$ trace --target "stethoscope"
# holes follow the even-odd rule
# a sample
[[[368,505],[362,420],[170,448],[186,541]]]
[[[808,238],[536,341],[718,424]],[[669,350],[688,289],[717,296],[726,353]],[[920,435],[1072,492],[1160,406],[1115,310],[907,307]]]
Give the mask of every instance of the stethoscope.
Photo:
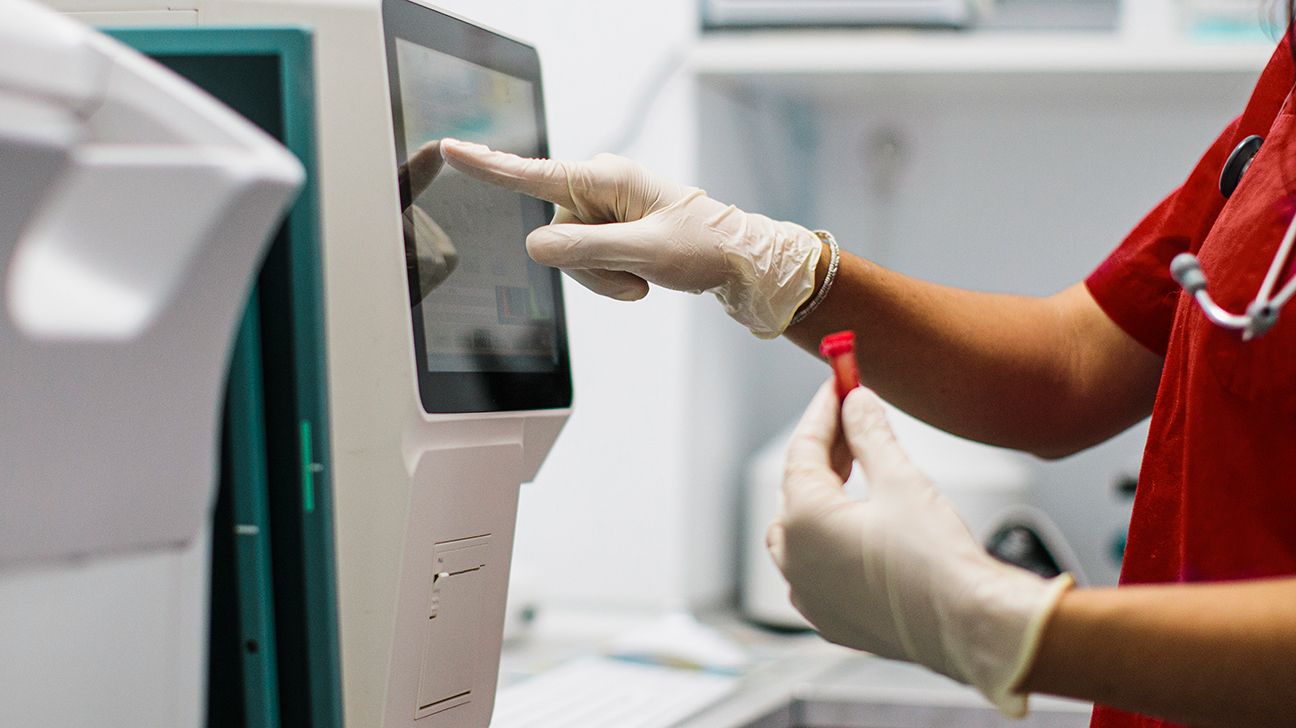
[[[1268,271],[1255,297],[1243,314],[1233,314],[1214,302],[1207,291],[1206,278],[1195,255],[1186,252],[1175,255],[1170,267],[1172,276],[1187,293],[1192,295],[1209,320],[1225,329],[1241,330],[1244,342],[1262,336],[1276,323],[1280,310],[1296,292],[1296,277],[1291,280],[1275,295],[1271,295],[1296,239],[1296,216],[1294,216],[1272,261]],[[1243,140],[1230,155],[1221,171],[1220,190],[1225,198],[1229,198],[1250,166],[1263,143],[1261,136],[1252,135]]]

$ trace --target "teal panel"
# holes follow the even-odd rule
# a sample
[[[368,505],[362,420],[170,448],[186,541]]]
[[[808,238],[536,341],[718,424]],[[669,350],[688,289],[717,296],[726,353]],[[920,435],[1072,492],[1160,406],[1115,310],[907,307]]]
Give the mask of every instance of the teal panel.
[[[268,546],[271,577],[268,581],[258,572],[262,551],[234,548],[244,655],[241,677],[213,651],[213,671],[229,671],[213,677],[209,726],[228,726],[341,728],[343,722],[336,597],[324,317],[312,47],[309,31],[294,27],[117,29],[109,33],[185,76],[278,138],[300,159],[307,171],[307,183],[266,258],[241,336],[256,334],[256,356],[234,363],[258,368],[265,481],[260,487],[248,476],[233,484],[228,513],[237,519],[257,515],[246,508],[267,507],[268,521],[258,536],[262,547]],[[227,412],[231,448],[255,437],[251,409],[236,412],[232,405]],[[274,632],[256,644],[258,658],[248,663],[257,630]],[[247,381],[231,371],[231,390]],[[221,603],[213,590],[213,622]],[[241,704],[242,710],[230,710],[230,702]],[[222,567],[213,562],[213,579]]]
[[[209,726],[243,725],[270,728],[279,727],[279,711],[269,510],[266,444],[260,353],[259,305],[255,293],[246,308],[232,357],[227,389],[220,497],[216,511],[213,552],[211,668],[209,675]],[[227,604],[237,600],[237,616],[232,621]],[[234,688],[241,683],[242,695]],[[232,585],[234,594],[224,593]]]

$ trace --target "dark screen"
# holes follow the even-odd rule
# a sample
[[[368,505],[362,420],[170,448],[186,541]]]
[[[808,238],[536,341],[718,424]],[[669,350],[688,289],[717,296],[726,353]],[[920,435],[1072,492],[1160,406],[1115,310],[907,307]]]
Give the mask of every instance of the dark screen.
[[[533,48],[406,0],[385,0],[384,9],[407,275],[421,397],[427,412],[499,411],[566,407],[571,401],[560,282],[557,272],[532,262],[525,250],[526,235],[552,217],[547,203],[473,180],[441,162],[439,139],[450,136],[528,157],[547,155],[538,59]]]

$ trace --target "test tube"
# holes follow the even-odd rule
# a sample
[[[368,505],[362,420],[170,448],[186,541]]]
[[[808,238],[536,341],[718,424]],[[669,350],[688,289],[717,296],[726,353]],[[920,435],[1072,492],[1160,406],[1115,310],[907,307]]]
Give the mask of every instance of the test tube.
[[[853,331],[846,330],[828,335],[822,339],[819,350],[821,354],[827,358],[834,371],[836,391],[840,401],[844,401],[847,395],[852,389],[861,386],[854,349],[855,336]]]

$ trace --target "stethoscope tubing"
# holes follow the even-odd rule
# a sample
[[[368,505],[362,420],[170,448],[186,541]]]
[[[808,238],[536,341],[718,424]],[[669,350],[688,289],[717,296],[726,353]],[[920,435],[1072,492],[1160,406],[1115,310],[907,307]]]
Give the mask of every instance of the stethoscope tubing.
[[[1211,297],[1207,289],[1207,280],[1198,260],[1192,253],[1180,253],[1171,261],[1170,270],[1172,277],[1195,301],[1212,323],[1230,330],[1241,330],[1244,342],[1262,336],[1276,323],[1280,311],[1296,292],[1296,276],[1288,281],[1275,297],[1271,295],[1296,243],[1296,214],[1294,214],[1256,295],[1243,314],[1232,313],[1217,304]],[[1256,136],[1250,136],[1243,140],[1230,156],[1221,173],[1220,186],[1221,193],[1228,198],[1237,186],[1241,177],[1250,166],[1263,140]]]

